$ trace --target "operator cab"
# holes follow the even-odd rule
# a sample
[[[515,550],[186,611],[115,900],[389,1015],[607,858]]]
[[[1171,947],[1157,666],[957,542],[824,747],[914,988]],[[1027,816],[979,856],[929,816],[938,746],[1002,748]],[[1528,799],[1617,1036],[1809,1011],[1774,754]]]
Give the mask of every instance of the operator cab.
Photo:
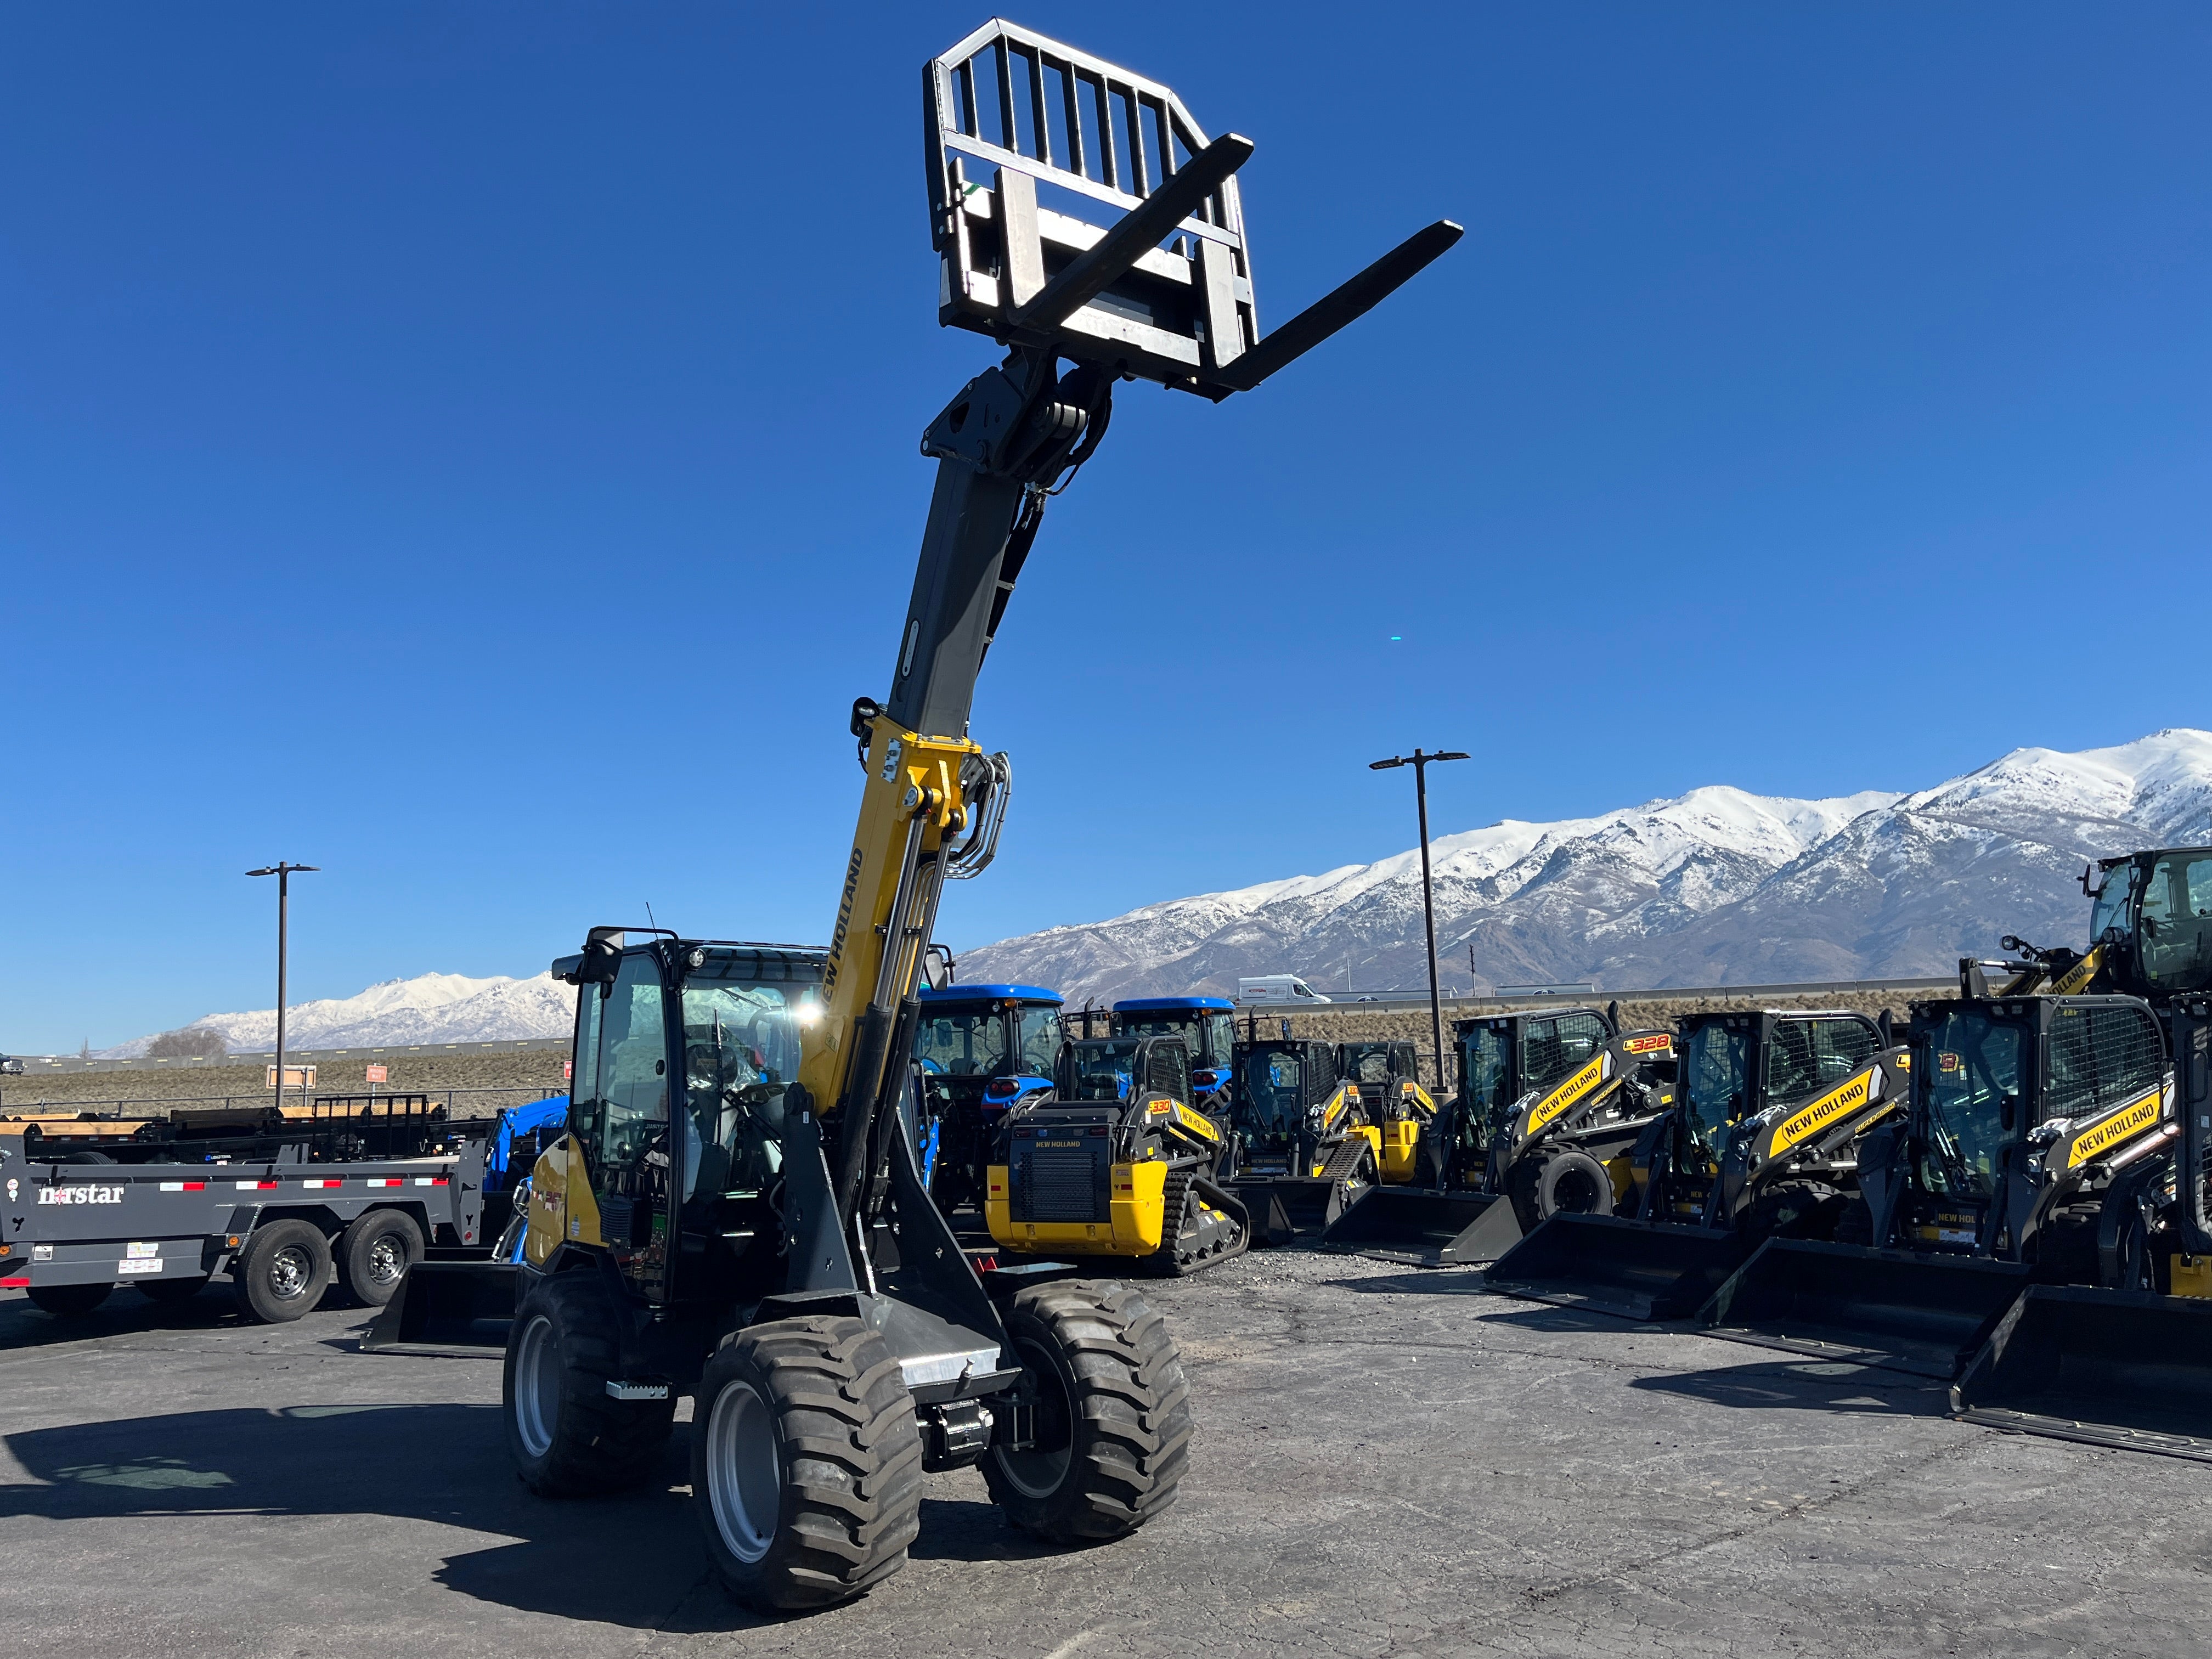
[[[2100,862],[2084,874],[2084,890],[2093,900],[2089,942],[2104,949],[2115,988],[2158,1002],[2212,990],[2212,847],[2150,849]]]
[[[1531,1091],[1547,1091],[1595,1057],[1617,1034],[1613,1020],[1595,1009],[1572,1009],[1554,1012],[1510,1014],[1462,1020],[1456,1025],[1462,1088],[1459,1123],[1472,1146],[1482,1146],[1510,1121],[1515,1105]]]
[[[953,984],[921,989],[913,1054],[920,1071],[922,1122],[915,1135],[924,1181],[943,1210],[981,1206],[985,1169],[998,1124],[1010,1108],[1049,1091],[1062,1039],[1061,996],[1048,989],[1027,984]]]
[[[1236,1031],[1233,1006],[1227,999],[1196,996],[1125,1000],[1112,1006],[1109,1030],[1115,1036],[1174,1036],[1181,1038],[1192,1066],[1191,1087],[1198,1108],[1216,1112],[1227,1104],[1226,1096],[1232,1082]]]

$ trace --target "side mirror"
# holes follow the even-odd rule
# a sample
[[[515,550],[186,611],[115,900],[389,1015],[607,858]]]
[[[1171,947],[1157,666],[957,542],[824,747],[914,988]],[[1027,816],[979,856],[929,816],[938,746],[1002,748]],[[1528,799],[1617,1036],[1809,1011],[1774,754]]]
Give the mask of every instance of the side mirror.
[[[621,933],[608,935],[595,928],[586,943],[574,971],[575,983],[610,985],[615,981],[619,969],[623,941]]]

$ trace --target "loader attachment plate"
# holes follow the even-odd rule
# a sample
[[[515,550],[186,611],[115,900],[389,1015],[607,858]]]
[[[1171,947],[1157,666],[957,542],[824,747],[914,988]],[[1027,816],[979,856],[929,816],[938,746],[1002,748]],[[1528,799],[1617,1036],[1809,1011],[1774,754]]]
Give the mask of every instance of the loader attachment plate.
[[[1813,1241],[1769,1239],[1697,1314],[1708,1334],[1834,1360],[1867,1364],[1947,1380],[1958,1376],[2026,1287],[2030,1269],[2018,1264]]]
[[[1340,1184],[1330,1179],[1289,1176],[1243,1177],[1221,1184],[1251,1212],[1254,1245],[1279,1248],[1294,1243],[1297,1234],[1325,1229],[1335,1221],[1341,1209]]]
[[[1951,1390],[1951,1410],[1964,1420],[1996,1428],[2212,1462],[2212,1303],[2193,1298],[2075,1286],[2035,1285],[2020,1297]]]
[[[365,1351],[404,1344],[453,1347],[505,1347],[516,1304],[518,1267],[509,1262],[422,1261],[412,1265],[361,1343]]]
[[[1593,1215],[1560,1214],[1551,1217],[1492,1265],[1484,1274],[1486,1288],[1518,1297],[1587,1309],[1640,1322],[1686,1319],[1695,1314],[1746,1258],[1752,1247],[1735,1233]]]
[[[1503,1197],[1474,1193],[1439,1192],[1377,1186],[1368,1189],[1325,1229],[1322,1246],[1432,1267],[1465,1265],[1493,1260],[1521,1238],[1511,1204]]]

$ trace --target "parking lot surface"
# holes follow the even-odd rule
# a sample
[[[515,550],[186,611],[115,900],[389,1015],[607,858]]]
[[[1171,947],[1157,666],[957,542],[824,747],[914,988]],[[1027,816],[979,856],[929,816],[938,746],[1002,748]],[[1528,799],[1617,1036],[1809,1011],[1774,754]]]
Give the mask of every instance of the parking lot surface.
[[[9,1654],[392,1656],[593,1654],[1077,1656],[1562,1654],[2176,1655],[2197,1653],[2212,1623],[2212,1467],[1998,1433],[1945,1419],[1939,1389],[1917,1380],[1488,1296],[1472,1275],[1303,1252],[1259,1255],[1150,1291],[1170,1313],[1194,1385],[1198,1437],[1182,1499],[1160,1522],[1117,1545],[1062,1553],[1006,1528],[973,1471],[929,1476],[920,1540],[904,1571],[862,1601],[807,1618],[765,1620],[732,1603],[709,1577],[688,1499],[682,1425],[660,1481],[616,1500],[553,1504],[518,1486],[501,1438],[496,1355],[361,1353],[359,1311],[319,1312],[289,1328],[240,1325],[220,1285],[179,1310],[121,1291],[90,1319],[62,1324],[13,1295],[0,1303],[0,1623]]]

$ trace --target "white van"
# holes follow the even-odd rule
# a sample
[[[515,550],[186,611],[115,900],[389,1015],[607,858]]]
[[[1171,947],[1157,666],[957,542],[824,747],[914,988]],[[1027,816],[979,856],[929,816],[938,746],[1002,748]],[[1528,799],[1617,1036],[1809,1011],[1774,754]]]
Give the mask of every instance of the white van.
[[[1303,980],[1293,975],[1278,975],[1239,979],[1236,1000],[1237,1006],[1285,1004],[1298,1001],[1328,1003],[1334,1000],[1311,989]]]

